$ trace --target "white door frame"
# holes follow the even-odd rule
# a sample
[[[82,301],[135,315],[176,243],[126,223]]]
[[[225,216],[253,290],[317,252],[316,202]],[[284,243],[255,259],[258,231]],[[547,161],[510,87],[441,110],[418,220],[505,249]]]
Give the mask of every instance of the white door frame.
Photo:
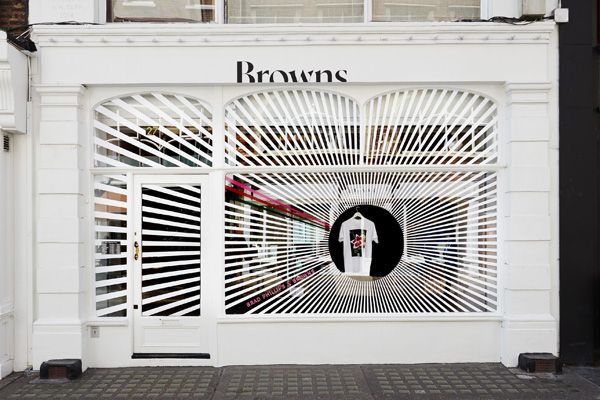
[[[213,312],[208,312],[207,291],[209,284],[206,278],[213,274],[205,274],[207,263],[207,233],[206,217],[210,212],[210,199],[208,175],[134,175],[133,184],[133,236],[130,242],[133,272],[133,308],[132,312],[133,332],[133,358],[209,358],[213,352],[211,336],[215,323]],[[141,232],[142,222],[142,187],[147,184],[158,185],[192,185],[201,187],[201,215],[200,222],[201,226],[200,265],[201,274],[200,285],[200,316],[196,317],[150,316],[142,316],[142,273],[143,245]],[[137,260],[135,245],[137,241],[139,250]]]

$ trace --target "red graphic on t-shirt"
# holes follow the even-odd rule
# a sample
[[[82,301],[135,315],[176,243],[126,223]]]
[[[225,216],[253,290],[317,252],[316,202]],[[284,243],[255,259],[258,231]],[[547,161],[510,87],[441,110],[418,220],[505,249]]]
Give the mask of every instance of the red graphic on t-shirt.
[[[350,242],[353,244],[353,248],[361,248],[363,239],[362,235],[356,234],[354,239]]]

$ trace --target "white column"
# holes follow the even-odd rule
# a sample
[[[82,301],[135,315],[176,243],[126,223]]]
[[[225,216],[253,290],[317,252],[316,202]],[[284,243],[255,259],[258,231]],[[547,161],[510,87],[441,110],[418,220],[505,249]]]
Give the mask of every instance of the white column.
[[[82,96],[85,88],[78,86],[58,87],[40,86],[35,89],[39,95],[40,125],[37,133],[36,170],[36,209],[37,213],[35,270],[36,312],[33,330],[33,368],[37,369],[44,360],[60,358],[73,358],[85,360],[83,356],[83,319],[85,314],[86,264],[86,208],[84,204],[84,194],[87,190],[86,179],[82,169],[86,158],[82,146],[85,129],[82,125]]]
[[[503,194],[504,219],[501,233],[503,252],[500,266],[504,284],[503,291],[503,312],[501,362],[508,366],[516,366],[520,352],[548,352],[557,355],[557,322],[551,307],[552,296],[558,296],[558,288],[552,286],[552,268],[556,266],[556,260],[552,260],[553,249],[558,245],[558,239],[552,236],[553,226],[558,223],[558,214],[550,209],[552,197],[558,195],[557,188],[551,186],[551,176],[558,173],[558,167],[550,157],[550,145],[552,137],[555,133],[550,116],[552,93],[550,83],[534,84],[507,84],[507,128],[504,132],[503,143],[508,165],[504,181],[505,189]]]

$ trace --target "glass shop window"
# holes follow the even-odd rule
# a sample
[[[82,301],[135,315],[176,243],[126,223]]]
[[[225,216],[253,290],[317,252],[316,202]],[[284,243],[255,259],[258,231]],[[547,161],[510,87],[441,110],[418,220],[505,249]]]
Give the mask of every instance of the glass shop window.
[[[215,22],[215,0],[108,0],[108,7],[109,13],[108,20],[114,22]]]
[[[372,7],[373,21],[378,22],[406,22],[429,21],[447,21],[470,20],[480,19],[480,6],[481,0],[373,0]]]
[[[227,0],[226,7],[227,24],[265,24],[288,23],[359,23],[364,21],[364,0]]]
[[[365,21],[364,13],[365,5],[372,10],[372,21],[379,22],[455,21],[480,19],[480,0],[370,0],[308,0],[216,0],[224,2],[225,23],[234,24],[323,23],[360,23]],[[108,21],[115,22],[216,22],[215,13],[215,0],[108,0]]]

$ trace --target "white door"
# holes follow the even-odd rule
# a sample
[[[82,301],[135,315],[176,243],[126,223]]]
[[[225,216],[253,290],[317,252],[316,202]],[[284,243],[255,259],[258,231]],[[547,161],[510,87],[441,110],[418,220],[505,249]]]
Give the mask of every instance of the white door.
[[[206,315],[206,283],[202,273],[205,263],[205,217],[208,197],[206,176],[135,176],[134,181],[134,214],[133,257],[134,301],[133,305],[134,327],[134,358],[209,358],[208,349],[209,324]]]

